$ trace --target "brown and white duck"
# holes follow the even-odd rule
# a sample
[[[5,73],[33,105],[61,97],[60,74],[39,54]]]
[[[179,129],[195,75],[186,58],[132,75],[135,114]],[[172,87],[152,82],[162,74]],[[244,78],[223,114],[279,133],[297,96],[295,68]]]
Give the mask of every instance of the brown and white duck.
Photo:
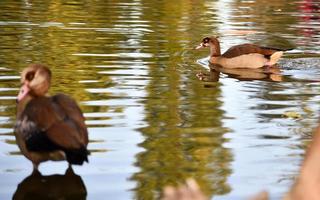
[[[228,49],[225,53],[221,54],[220,45],[219,40],[215,37],[205,37],[200,45],[195,49],[200,49],[206,47],[210,47],[210,63],[220,65],[225,68],[249,68],[254,69],[259,68],[265,66],[270,66],[275,65],[283,54],[282,52],[290,49],[281,49],[266,47],[259,46],[254,44],[243,44],[234,46]]]
[[[39,64],[32,64],[22,71],[21,78],[22,86],[17,98],[17,119],[15,127],[15,134],[17,143],[23,155],[29,159],[33,164],[35,170],[40,163],[49,160],[57,161],[62,160],[67,160],[70,166],[72,164],[82,165],[84,161],[88,162],[88,152],[87,148],[88,140],[88,134],[83,114],[76,102],[70,97],[63,94],[59,94],[52,96],[47,95],[50,87],[51,79],[51,72],[46,66]]]

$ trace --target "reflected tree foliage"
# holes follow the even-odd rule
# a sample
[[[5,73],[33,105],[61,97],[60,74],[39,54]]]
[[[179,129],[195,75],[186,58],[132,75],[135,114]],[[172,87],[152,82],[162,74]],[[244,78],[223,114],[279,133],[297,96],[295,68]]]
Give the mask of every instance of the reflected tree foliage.
[[[146,127],[139,129],[146,140],[139,145],[145,149],[137,157],[136,165],[141,171],[133,175],[132,179],[138,183],[135,189],[135,199],[158,199],[164,186],[177,184],[183,182],[186,178],[195,177],[204,191],[209,196],[228,193],[231,189],[225,181],[231,172],[229,165],[233,155],[228,149],[223,147],[225,140],[223,136],[228,130],[223,125],[224,112],[220,108],[223,102],[219,101],[221,92],[219,83],[213,88],[206,89],[202,83],[191,81],[195,79],[195,74],[190,74],[186,65],[175,66],[174,63],[182,63],[181,57],[175,56],[176,52],[181,52],[188,44],[182,42],[177,37],[181,30],[191,30],[195,24],[194,10],[203,9],[201,2],[193,7],[189,7],[182,2],[159,2],[157,7],[147,7],[142,11],[147,19],[151,15],[159,15],[158,21],[150,25],[153,31],[158,32],[162,30],[163,34],[157,34],[157,38],[150,41],[164,41],[157,44],[158,48],[150,50],[157,60],[149,66],[148,74],[151,78],[146,88],[148,98],[144,101],[145,109],[145,119]],[[193,37],[192,33],[185,32],[185,38]],[[184,18],[190,18],[189,24],[185,22]],[[168,66],[168,61],[173,64]]]

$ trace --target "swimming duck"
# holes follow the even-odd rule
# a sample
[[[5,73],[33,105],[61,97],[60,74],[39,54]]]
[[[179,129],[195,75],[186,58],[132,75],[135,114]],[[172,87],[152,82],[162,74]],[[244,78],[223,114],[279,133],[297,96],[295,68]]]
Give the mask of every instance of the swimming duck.
[[[88,152],[87,148],[88,140],[88,134],[83,114],[76,102],[69,96],[62,94],[57,94],[53,96],[48,96],[48,91],[50,87],[51,79],[51,71],[45,66],[41,64],[32,64],[22,71],[21,78],[21,82],[22,86],[17,98],[17,119],[15,127],[15,133],[16,141],[23,155],[33,163],[34,169],[38,170],[38,165],[42,162],[49,160],[57,161],[60,160],[67,160],[69,165],[74,164],[81,165],[85,162],[88,162]]]
[[[259,68],[265,66],[270,66],[275,65],[283,54],[283,52],[290,49],[280,49],[276,48],[264,47],[253,44],[243,44],[234,46],[228,49],[225,53],[221,54],[220,45],[219,41],[218,41],[217,37],[205,37],[200,45],[195,49],[200,49],[206,47],[210,47],[210,63],[220,65],[225,68],[249,68],[254,69]]]

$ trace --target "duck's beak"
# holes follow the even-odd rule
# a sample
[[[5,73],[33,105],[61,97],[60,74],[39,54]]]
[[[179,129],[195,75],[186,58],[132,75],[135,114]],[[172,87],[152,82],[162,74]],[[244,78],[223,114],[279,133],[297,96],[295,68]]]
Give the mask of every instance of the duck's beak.
[[[194,48],[197,50],[205,47],[207,46],[203,43],[201,43],[196,47]]]
[[[23,85],[20,89],[19,93],[17,97],[17,102],[21,101],[28,93],[29,93],[30,89],[29,87],[26,83],[24,84]]]

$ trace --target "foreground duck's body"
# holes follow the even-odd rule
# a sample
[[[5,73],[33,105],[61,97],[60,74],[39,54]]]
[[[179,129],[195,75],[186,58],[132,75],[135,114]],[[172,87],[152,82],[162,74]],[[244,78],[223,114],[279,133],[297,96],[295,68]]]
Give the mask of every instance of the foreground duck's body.
[[[15,134],[18,145],[22,153],[34,164],[34,168],[37,168],[40,163],[49,160],[57,161],[60,160],[66,160],[71,164],[76,164],[80,165],[87,160],[88,152],[86,147],[88,143],[88,134],[83,115],[79,107],[73,99],[63,94],[58,94],[54,96],[48,96],[47,92],[50,86],[51,74],[49,69],[42,65],[31,65],[23,71],[21,81],[23,85],[18,96],[17,113],[17,120],[15,128]]]

